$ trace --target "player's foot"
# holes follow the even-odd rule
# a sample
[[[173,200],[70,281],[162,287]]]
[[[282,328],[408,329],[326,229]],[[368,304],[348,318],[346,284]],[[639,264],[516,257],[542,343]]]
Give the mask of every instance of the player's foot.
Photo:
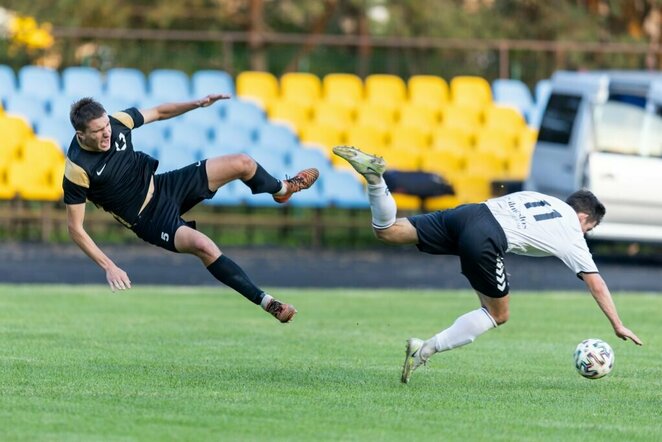
[[[405,361],[404,361],[401,379],[401,383],[408,383],[413,372],[415,370],[420,366],[426,364],[427,360],[422,358],[420,349],[423,347],[424,341],[417,338],[411,338],[407,340]]]
[[[344,159],[361,175],[371,174],[381,176],[385,172],[386,166],[385,160],[381,157],[365,153],[353,146],[337,146],[333,148],[334,154]]]
[[[275,299],[271,299],[267,305],[265,310],[272,315],[282,323],[290,322],[297,312],[294,306],[290,304],[285,304]]]
[[[273,199],[278,203],[284,203],[288,201],[292,195],[292,194],[311,187],[319,177],[319,171],[315,168],[309,168],[301,171],[294,177],[284,180],[284,185],[287,186],[285,194],[279,195],[273,195]]]

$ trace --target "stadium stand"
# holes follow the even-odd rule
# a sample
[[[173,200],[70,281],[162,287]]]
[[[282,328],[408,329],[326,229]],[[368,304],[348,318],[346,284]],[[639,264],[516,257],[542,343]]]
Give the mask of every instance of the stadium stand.
[[[109,69],[106,73],[106,94],[111,97],[121,99],[129,100],[136,103],[142,101],[147,95],[147,81],[145,76],[140,70],[132,68],[124,68],[119,67]]]
[[[492,94],[490,84],[483,77],[469,76],[455,76],[450,83],[450,90],[453,104],[458,105],[479,110],[492,103]]]
[[[230,74],[224,71],[216,70],[199,70],[192,74],[191,79],[192,95],[195,97],[201,97],[215,93],[234,94],[235,90],[234,81]]]
[[[236,88],[238,96],[244,99],[254,101],[263,109],[268,109],[272,102],[276,100],[280,94],[278,79],[272,73],[253,71],[244,71],[239,73],[236,79]]]
[[[162,102],[179,101],[186,101],[191,99],[191,90],[190,79],[184,72],[172,69],[157,69],[150,72],[147,78],[148,87],[148,91],[151,98]]]
[[[327,74],[323,79],[323,96],[325,101],[330,102],[337,103],[352,109],[356,108],[359,102],[363,101],[364,95],[364,88],[362,80],[357,76],[353,74],[339,73]]]
[[[16,75],[14,71],[10,66],[4,65],[0,65],[0,101],[2,101],[16,92],[17,86],[17,82]]]
[[[449,103],[449,89],[448,84],[443,78],[431,75],[414,75],[408,81],[409,101],[413,104],[419,105],[430,108],[435,113],[440,114],[443,107]]]
[[[66,95],[82,97],[88,96],[95,97],[100,97],[103,93],[103,81],[100,72],[96,69],[90,67],[74,66],[63,69],[62,74],[61,73],[63,92]]]
[[[528,120],[534,106],[534,101],[530,90],[522,81],[513,79],[495,79],[492,84],[492,90],[495,104],[512,107],[518,110],[520,114]]]
[[[394,75],[382,74],[373,74],[367,76],[365,80],[365,101],[381,107],[395,111],[404,103],[407,97],[406,84],[400,77]]]
[[[60,78],[58,72],[52,69],[38,66],[26,65],[21,68],[18,73],[18,91],[27,96],[33,96],[48,100],[61,93]]]
[[[320,101],[322,93],[322,86],[320,78],[313,74],[299,72],[285,73],[280,80],[281,99],[287,102],[297,103],[306,108],[310,108]]]

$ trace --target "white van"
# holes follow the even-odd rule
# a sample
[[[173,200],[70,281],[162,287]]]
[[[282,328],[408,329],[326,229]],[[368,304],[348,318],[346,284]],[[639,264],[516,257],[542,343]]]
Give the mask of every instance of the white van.
[[[607,212],[602,224],[592,232],[592,238],[617,241],[662,242],[662,73],[633,71],[575,72],[562,71],[553,74],[550,96],[541,120],[538,138],[532,159],[530,176],[523,185],[526,190],[534,190],[563,198],[580,188],[588,188],[605,204]]]

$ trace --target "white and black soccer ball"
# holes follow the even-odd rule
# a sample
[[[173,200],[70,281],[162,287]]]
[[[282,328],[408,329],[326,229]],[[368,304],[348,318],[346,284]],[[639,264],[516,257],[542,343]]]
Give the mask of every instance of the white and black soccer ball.
[[[609,344],[599,339],[592,338],[582,341],[576,348],[574,355],[575,366],[579,374],[586,378],[592,379],[596,379],[604,377],[612,370],[614,363],[614,353]]]

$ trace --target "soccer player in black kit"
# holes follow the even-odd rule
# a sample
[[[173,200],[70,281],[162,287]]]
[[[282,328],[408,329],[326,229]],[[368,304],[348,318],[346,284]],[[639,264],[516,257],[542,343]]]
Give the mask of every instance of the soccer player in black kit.
[[[135,151],[132,144],[131,131],[145,124],[174,117],[197,108],[210,106],[219,100],[230,99],[230,95],[214,94],[195,101],[163,104],[150,109],[131,108],[109,115],[101,104],[90,98],[83,98],[73,104],[70,113],[70,120],[76,132],[68,149],[63,184],[69,233],[73,241],[96,263],[105,270],[108,283],[112,291],[132,288],[128,274],[115,264],[95,243],[84,229],[85,205],[87,200],[109,212],[121,223],[147,242],[174,252],[189,253],[198,257],[213,276],[271,314],[283,323],[289,322],[297,312],[293,305],[280,302],[257,287],[237,264],[222,253],[217,245],[208,237],[195,229],[195,223],[183,221],[181,215],[203,200],[213,197],[218,188],[231,181],[239,179],[255,193],[270,193],[277,202],[284,203],[296,192],[308,188],[317,180],[319,173],[316,168],[305,169],[292,178],[281,180],[274,178],[249,156],[244,154],[234,154],[210,158],[167,173],[157,174],[158,161],[143,152]]]

